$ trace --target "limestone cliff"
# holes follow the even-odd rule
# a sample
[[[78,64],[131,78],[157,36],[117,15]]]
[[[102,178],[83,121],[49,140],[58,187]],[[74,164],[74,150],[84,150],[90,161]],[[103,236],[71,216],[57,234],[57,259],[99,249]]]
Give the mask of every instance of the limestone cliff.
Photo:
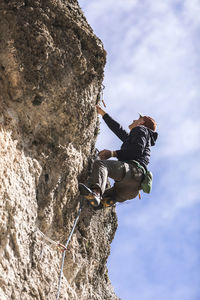
[[[103,71],[105,63],[105,53],[102,43],[94,34],[87,22],[76,0],[0,0],[0,7],[0,296],[0,300],[15,299],[55,299],[57,290],[62,253],[46,242],[38,233],[37,227],[53,240],[65,243],[71,229],[79,207],[78,181],[86,181],[90,171],[95,149],[95,143],[98,132],[98,123],[95,109],[103,78]],[[95,211],[85,203],[80,219],[66,254],[60,299],[80,300],[118,299],[114,293],[107,274],[106,262],[110,251],[110,245],[115,233],[117,222],[114,208]]]

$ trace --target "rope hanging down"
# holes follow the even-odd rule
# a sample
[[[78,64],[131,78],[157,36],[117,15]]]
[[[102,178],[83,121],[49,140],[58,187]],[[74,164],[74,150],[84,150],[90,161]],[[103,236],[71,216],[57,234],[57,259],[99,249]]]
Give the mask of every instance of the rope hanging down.
[[[72,236],[78,221],[78,219],[79,219],[82,208],[82,200],[80,203],[80,207],[78,213],[78,214],[74,222],[73,227],[66,243],[64,246],[65,247],[63,252],[62,259],[61,268],[59,278],[59,280],[57,294],[56,300],[58,300],[60,295],[61,281],[63,272],[64,262],[66,252],[67,248]]]

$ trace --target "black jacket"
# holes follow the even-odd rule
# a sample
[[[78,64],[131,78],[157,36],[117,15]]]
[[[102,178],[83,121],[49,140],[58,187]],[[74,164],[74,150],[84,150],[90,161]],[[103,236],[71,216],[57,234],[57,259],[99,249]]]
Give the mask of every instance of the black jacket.
[[[107,114],[102,117],[108,126],[123,142],[121,149],[116,151],[118,160],[122,161],[126,161],[135,160],[139,162],[146,169],[149,162],[150,154],[150,146],[154,146],[156,140],[159,134],[144,126],[138,126],[134,128],[128,133],[123,129],[119,123],[114,120]]]

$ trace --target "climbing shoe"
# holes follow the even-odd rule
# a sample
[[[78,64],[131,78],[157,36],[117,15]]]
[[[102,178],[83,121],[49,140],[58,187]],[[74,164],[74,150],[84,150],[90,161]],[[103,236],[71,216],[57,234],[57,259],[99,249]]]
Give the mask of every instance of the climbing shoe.
[[[101,199],[100,195],[99,195],[93,191],[85,185],[83,183],[79,183],[79,189],[80,193],[85,199],[89,201],[90,204],[94,207],[98,207],[101,201]]]
[[[104,208],[113,206],[116,202],[115,200],[108,198],[102,198],[101,200],[101,204],[102,204]]]

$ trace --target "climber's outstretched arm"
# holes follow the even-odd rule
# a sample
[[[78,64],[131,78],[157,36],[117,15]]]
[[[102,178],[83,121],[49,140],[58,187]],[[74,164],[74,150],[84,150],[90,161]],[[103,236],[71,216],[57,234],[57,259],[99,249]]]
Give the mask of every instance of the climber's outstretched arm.
[[[113,119],[98,105],[95,107],[97,108],[97,112],[102,116],[107,125],[114,133],[118,137],[123,141],[125,141],[127,139],[128,135],[128,133],[122,128],[120,124]]]

